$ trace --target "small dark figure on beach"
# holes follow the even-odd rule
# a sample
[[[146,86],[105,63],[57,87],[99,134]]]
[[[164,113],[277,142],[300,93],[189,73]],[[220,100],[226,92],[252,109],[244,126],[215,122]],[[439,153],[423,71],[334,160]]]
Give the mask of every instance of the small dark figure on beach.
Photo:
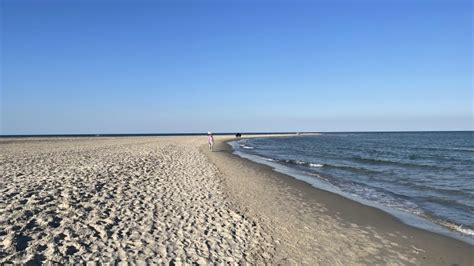
[[[241,138],[241,135],[242,134],[238,133],[234,136],[237,138]]]

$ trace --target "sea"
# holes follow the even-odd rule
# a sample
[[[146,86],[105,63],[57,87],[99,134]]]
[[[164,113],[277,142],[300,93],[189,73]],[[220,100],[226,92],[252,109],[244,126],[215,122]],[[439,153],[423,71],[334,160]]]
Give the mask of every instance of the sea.
[[[416,132],[338,133],[305,134],[283,137],[248,138],[230,142],[236,155],[270,166],[276,171],[284,173],[304,181],[318,188],[330,191],[367,205],[381,209],[393,215],[408,224],[463,240],[474,244],[474,131],[462,132]]]

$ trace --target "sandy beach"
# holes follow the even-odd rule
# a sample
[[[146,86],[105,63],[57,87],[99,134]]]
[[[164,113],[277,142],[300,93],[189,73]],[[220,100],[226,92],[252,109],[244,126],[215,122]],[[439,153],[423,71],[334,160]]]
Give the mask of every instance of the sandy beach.
[[[305,183],[273,171],[269,168],[235,156],[225,142],[229,137],[218,137],[214,152],[208,152],[205,136],[181,136],[175,137],[32,138],[0,140],[0,263],[53,262],[63,263],[84,262],[123,262],[165,264],[185,264],[234,263],[297,265],[387,264],[443,265],[474,265],[474,248],[466,243],[405,225],[386,213],[360,204],[331,193],[316,189]]]

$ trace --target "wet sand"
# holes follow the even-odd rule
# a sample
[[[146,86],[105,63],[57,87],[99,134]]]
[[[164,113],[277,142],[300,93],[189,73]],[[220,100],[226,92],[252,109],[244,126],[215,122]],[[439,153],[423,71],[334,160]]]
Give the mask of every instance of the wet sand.
[[[273,171],[268,167],[245,160],[231,154],[230,147],[223,142],[229,137],[217,137],[216,150],[212,153],[207,150],[205,136],[174,137],[0,139],[0,263],[53,262],[63,263],[82,262],[124,262],[166,264],[215,263],[284,264],[378,264],[473,265],[473,247],[462,242],[407,226],[381,211],[314,188],[303,182]]]
[[[394,217],[378,209],[361,204],[333,193],[315,188],[304,182],[289,176],[275,172],[269,167],[233,155],[231,147],[222,139],[216,146],[216,152],[211,153],[202,148],[225,178],[230,197],[241,206],[245,206],[250,215],[259,218],[263,227],[272,235],[272,239],[276,243],[273,261],[285,264],[289,261],[299,264],[381,264],[464,265],[474,265],[474,247],[461,241],[406,225]]]

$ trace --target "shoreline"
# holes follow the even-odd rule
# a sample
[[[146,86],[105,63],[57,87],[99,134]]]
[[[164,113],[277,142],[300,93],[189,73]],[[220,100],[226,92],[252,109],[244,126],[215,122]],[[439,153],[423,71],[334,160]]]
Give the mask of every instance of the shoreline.
[[[262,202],[269,200],[266,204],[255,207],[259,212],[266,213],[265,219],[272,220],[268,226],[273,227],[273,231],[284,240],[279,243],[288,243],[287,247],[281,247],[289,252],[286,257],[293,257],[295,250],[288,247],[297,246],[301,251],[296,253],[305,256],[304,250],[313,250],[317,243],[312,243],[311,239],[301,242],[296,239],[305,237],[301,235],[297,237],[277,233],[283,229],[300,226],[317,230],[318,224],[314,222],[314,213],[326,216],[327,219],[333,219],[342,225],[342,231],[337,234],[345,234],[344,230],[353,231],[365,231],[365,236],[369,235],[370,245],[383,246],[377,250],[378,256],[374,256],[375,261],[365,260],[359,260],[364,251],[358,250],[358,254],[348,260],[334,261],[328,257],[324,260],[318,259],[319,262],[367,262],[382,263],[393,262],[390,254],[398,252],[398,262],[420,264],[450,264],[471,265],[474,261],[474,247],[468,243],[454,238],[409,225],[404,223],[392,215],[372,206],[368,206],[335,193],[316,188],[312,185],[288,175],[274,171],[271,167],[240,157],[233,153],[233,149],[227,142],[234,140],[233,138],[217,139],[216,144],[217,152],[210,153],[203,150],[211,160],[223,173],[228,182],[234,198],[244,206],[253,205],[243,194],[249,194],[249,190],[254,192],[255,200]],[[244,179],[248,182],[254,182],[256,178],[262,185],[270,187],[275,192],[267,193],[264,189],[245,184],[237,179]],[[296,218],[304,222],[294,222],[284,217],[293,212],[298,214]],[[298,208],[307,208],[306,212],[298,212]],[[247,189],[239,192],[235,186]],[[358,249],[350,244],[346,248]],[[306,234],[311,234],[311,230],[304,230]],[[340,235],[331,238],[334,242]],[[252,177],[242,177],[246,173]],[[239,174],[237,171],[236,166],[241,169]],[[401,255],[405,260],[399,261]],[[274,209],[269,212],[264,209]],[[347,236],[340,239],[347,240]],[[287,232],[294,235],[296,232]],[[270,198],[279,199],[274,201]]]
[[[270,167],[274,171],[302,181],[317,189],[322,190],[339,195],[349,200],[357,202],[366,206],[378,209],[394,217],[406,225],[438,234],[462,241],[474,247],[474,236],[470,235],[435,222],[427,217],[419,216],[413,213],[403,211],[385,206],[379,203],[359,198],[337,189],[330,185],[316,179],[307,174],[303,171],[279,164],[275,162],[266,160],[261,157],[244,152],[236,150],[231,143],[239,141],[238,139],[226,141],[226,144],[230,145],[234,155],[247,160]],[[462,224],[457,226],[462,229]],[[456,224],[448,224],[452,226],[456,226]],[[251,138],[258,138],[256,135]]]
[[[216,136],[215,152],[208,152],[205,136],[181,136],[177,137],[157,137],[46,139],[41,141],[19,140],[1,141],[0,188],[0,262],[16,264],[53,262],[66,264],[90,262],[113,263],[125,262],[149,264],[213,264],[328,265],[380,264],[427,265],[473,265],[474,248],[463,242],[408,226],[382,211],[313,187],[305,182],[274,171],[269,167],[238,157],[225,142],[234,139],[226,136]]]

